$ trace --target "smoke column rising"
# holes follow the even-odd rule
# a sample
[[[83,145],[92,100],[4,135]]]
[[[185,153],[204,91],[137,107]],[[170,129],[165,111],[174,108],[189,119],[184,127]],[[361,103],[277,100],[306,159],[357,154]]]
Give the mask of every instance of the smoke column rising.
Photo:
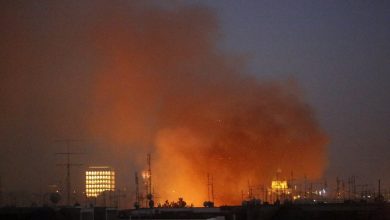
[[[98,29],[103,30],[97,42],[106,57],[107,68],[98,74],[96,92],[97,102],[104,111],[98,111],[98,120],[94,117],[93,129],[98,133],[111,135],[113,140],[124,141],[131,139],[139,143],[149,143],[155,146],[154,150],[157,158],[154,162],[156,188],[161,197],[171,200],[181,196],[200,205],[206,198],[206,173],[214,174],[218,203],[239,203],[241,189],[246,188],[248,178],[257,183],[269,183],[276,170],[280,168],[288,173],[292,170],[301,175],[305,174],[313,178],[320,177],[325,165],[325,149],[326,139],[314,118],[311,109],[304,102],[298,88],[291,82],[260,82],[244,74],[245,68],[237,57],[222,53],[216,47],[218,36],[217,22],[213,12],[206,8],[187,7],[165,10],[148,9],[142,13],[119,14],[113,12],[114,26],[111,22]]]
[[[30,15],[37,16],[36,21],[26,24],[22,16],[17,18],[10,27],[24,30],[27,26],[33,30],[26,33],[27,38],[21,38],[22,45],[10,35],[4,37],[25,52],[8,55],[12,61],[2,63],[2,68],[9,70],[1,84],[6,85],[13,81],[18,81],[20,87],[31,86],[30,78],[35,78],[24,71],[32,67],[38,67],[40,87],[31,89],[37,94],[14,94],[10,86],[3,87],[8,95],[1,98],[6,102],[13,103],[13,109],[28,109],[33,112],[43,107],[48,111],[38,121],[35,114],[18,123],[44,123],[52,129],[35,131],[34,135],[51,136],[81,134],[90,138],[103,138],[118,157],[130,147],[135,153],[129,157],[143,167],[145,152],[152,152],[155,189],[161,198],[171,200],[182,197],[189,202],[199,205],[207,199],[206,174],[210,172],[214,177],[217,204],[236,204],[240,202],[242,189],[246,188],[248,179],[255,183],[269,184],[278,168],[288,173],[292,170],[298,175],[308,175],[311,179],[320,178],[326,166],[326,150],[327,138],[317,123],[312,110],[303,99],[302,92],[294,81],[272,82],[259,80],[245,73],[245,58],[224,52],[217,48],[217,42],[221,40],[215,13],[207,7],[180,5],[157,5],[153,3],[129,3],[124,1],[112,2],[92,3],[46,3],[44,8],[36,4]],[[21,113],[4,108],[4,112],[13,117],[18,117]],[[51,94],[47,100],[41,100],[39,95],[47,92]],[[34,58],[35,50],[43,49],[44,54]],[[14,60],[22,62],[24,67],[17,69]],[[33,105],[23,104],[26,99],[35,101]],[[41,10],[45,11],[48,20],[40,16]],[[27,79],[16,77],[14,72],[19,73]],[[59,105],[52,103],[59,100],[66,100]],[[3,127],[7,132],[12,133],[12,129]],[[24,56],[32,57],[27,62]],[[11,44],[8,51],[14,51]]]

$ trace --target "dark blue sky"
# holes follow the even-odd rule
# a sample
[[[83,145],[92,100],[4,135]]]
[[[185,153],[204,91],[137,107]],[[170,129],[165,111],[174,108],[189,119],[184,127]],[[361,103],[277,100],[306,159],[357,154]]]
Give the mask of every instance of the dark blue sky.
[[[220,21],[222,35],[224,40],[221,44],[222,49],[237,51],[248,56],[251,71],[260,78],[282,79],[295,78],[305,90],[307,99],[313,106],[322,125],[330,137],[328,177],[356,175],[363,179],[367,178],[371,180],[381,177],[389,181],[388,169],[390,168],[390,91],[390,1],[232,1],[210,1],[206,3],[217,10]],[[204,4],[205,0],[198,3]]]

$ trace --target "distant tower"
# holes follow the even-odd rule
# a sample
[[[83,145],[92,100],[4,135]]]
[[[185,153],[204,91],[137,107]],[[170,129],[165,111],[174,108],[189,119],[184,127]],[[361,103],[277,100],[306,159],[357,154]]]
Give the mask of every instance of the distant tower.
[[[79,140],[66,139],[62,140],[58,140],[55,142],[64,142],[66,145],[66,152],[55,153],[58,155],[65,155],[66,157],[66,163],[58,164],[56,165],[59,166],[65,166],[67,174],[66,175],[66,186],[67,198],[66,203],[69,207],[71,201],[70,197],[72,189],[71,188],[71,167],[74,166],[81,166],[82,164],[71,163],[71,156],[73,155],[80,154],[82,153],[78,153],[70,152],[69,149],[70,143],[81,141]]]
[[[376,198],[377,201],[379,202],[383,202],[384,201],[384,197],[381,192],[381,181],[379,178],[378,183],[378,193],[376,194],[378,194]]]
[[[211,174],[207,173],[207,183],[208,197],[208,201],[206,201],[203,203],[204,207],[208,207],[209,208],[214,207],[214,188],[213,181],[213,177],[212,175],[210,179],[210,175]]]
[[[134,205],[134,206],[136,209],[140,208],[140,198],[139,187],[139,183],[138,174],[139,173],[135,172],[135,176],[136,192],[136,201]]]
[[[250,182],[249,178],[247,183],[248,185],[248,199],[250,200],[254,198],[253,193],[253,188],[250,183]]]
[[[149,175],[148,188],[148,197],[152,197],[152,178],[151,163],[151,156],[150,152],[147,156],[148,171]]]
[[[3,195],[2,182],[1,175],[0,178],[0,207],[2,207],[3,203]]]
[[[211,200],[214,204],[214,187],[213,176],[211,176],[211,182],[209,183],[211,190]]]
[[[348,198],[349,200],[354,199],[356,199],[356,178],[354,175],[350,177],[348,177]]]
[[[148,203],[145,205],[153,209],[154,205],[153,195],[152,188],[152,180],[151,161],[151,154],[147,154],[147,160],[148,170],[143,172],[142,175],[144,181],[146,194],[146,202]]]
[[[304,178],[304,198],[307,199],[307,177],[305,173]]]
[[[336,188],[336,198],[339,199],[340,199],[341,195],[340,194],[340,182],[339,177],[336,177],[336,185],[337,183]]]
[[[289,185],[289,188],[291,188],[291,198],[290,196],[291,202],[294,198],[295,194],[295,189],[294,180],[295,182],[293,170],[291,170],[291,175],[290,173],[291,177],[289,178],[291,178],[288,185]]]

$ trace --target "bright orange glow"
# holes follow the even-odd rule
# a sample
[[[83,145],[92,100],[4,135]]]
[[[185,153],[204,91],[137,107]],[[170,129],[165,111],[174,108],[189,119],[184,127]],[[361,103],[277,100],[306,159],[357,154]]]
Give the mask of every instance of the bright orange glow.
[[[272,181],[271,186],[272,190],[284,190],[288,189],[287,181]]]
[[[216,16],[210,9],[199,7],[179,8],[172,10],[164,10],[143,8],[140,12],[135,5],[133,9],[136,13],[120,13],[116,8],[108,9],[107,18],[102,17],[93,39],[102,61],[94,80],[89,123],[90,133],[97,138],[103,137],[114,146],[112,150],[122,157],[123,152],[129,152],[126,147],[132,149],[137,169],[144,169],[146,153],[152,152],[153,188],[158,196],[156,203],[183,197],[188,204],[201,205],[208,199],[207,190],[207,172],[214,176],[215,205],[232,204],[241,204],[241,191],[247,189],[248,179],[255,184],[269,185],[277,168],[288,171],[292,170],[297,177],[307,175],[310,180],[321,177],[326,165],[326,146],[328,139],[320,127],[310,106],[305,102],[303,92],[295,81],[260,81],[246,73],[245,58],[221,52],[216,45],[220,37]]]

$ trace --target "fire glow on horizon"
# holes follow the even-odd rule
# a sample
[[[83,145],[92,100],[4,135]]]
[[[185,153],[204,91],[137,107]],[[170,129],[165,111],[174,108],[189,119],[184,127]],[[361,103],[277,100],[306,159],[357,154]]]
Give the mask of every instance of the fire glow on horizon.
[[[189,203],[200,206],[207,198],[207,173],[213,174],[216,204],[240,204],[240,191],[246,187],[248,178],[257,183],[269,183],[278,167],[285,171],[294,170],[297,176],[305,174],[310,178],[320,178],[327,164],[326,146],[329,140],[316,120],[314,112],[304,99],[303,92],[295,80],[279,81],[262,81],[247,73],[246,56],[220,50],[218,43],[222,41],[216,12],[207,7],[179,4],[167,8],[150,3],[121,1],[117,2],[94,1],[87,11],[81,10],[79,1],[47,3],[47,10],[31,12],[7,24],[11,29],[27,34],[16,38],[11,34],[5,33],[5,51],[13,51],[6,56],[7,69],[15,69],[24,74],[37,70],[37,76],[23,75],[19,78],[7,73],[3,84],[6,98],[14,105],[5,110],[10,124],[22,117],[34,127],[34,136],[59,137],[85,136],[91,139],[103,140],[105,146],[114,146],[103,156],[109,162],[113,154],[120,159],[132,161],[140,167],[144,166],[144,155],[150,151],[153,155],[153,187],[161,199],[176,200],[181,196]],[[15,129],[15,134],[24,129],[29,131],[24,122]],[[134,154],[124,155],[130,148]],[[24,25],[38,28],[25,29]],[[23,109],[30,109],[27,114]]]
[[[276,168],[296,171],[297,175],[305,174],[312,178],[320,178],[326,164],[326,156],[325,147],[327,139],[315,119],[311,108],[303,101],[301,92],[294,82],[280,82],[260,81],[245,75],[245,66],[232,55],[219,52],[216,47],[217,35],[217,22],[214,14],[207,8],[183,8],[172,11],[158,10],[151,13],[124,16],[133,23],[142,25],[141,29],[128,28],[126,23],[117,22],[113,28],[111,23],[102,24],[99,30],[111,33],[109,37],[97,37],[97,43],[105,55],[107,68],[99,72],[95,88],[97,109],[105,108],[104,112],[98,112],[91,124],[91,130],[98,135],[109,135],[113,141],[125,142],[131,139],[142,143],[155,145],[154,176],[155,189],[161,198],[176,201],[180,196],[196,205],[201,205],[207,196],[205,173],[212,173],[215,178],[216,204],[240,204],[240,191],[245,188],[248,179],[258,182],[270,182]],[[124,18],[113,16],[110,20],[119,20]]]
[[[193,7],[186,7],[173,10],[152,9],[137,13],[127,14],[110,13],[110,22],[101,24],[96,40],[96,44],[102,52],[105,65],[97,75],[95,87],[96,107],[97,111],[90,124],[93,133],[110,137],[114,142],[126,142],[131,140],[141,144],[155,145],[154,176],[155,189],[161,198],[175,200],[181,197],[196,205],[201,205],[207,196],[205,174],[212,173],[215,178],[216,204],[240,204],[240,191],[245,188],[248,177],[256,182],[270,182],[276,169],[288,170],[293,169],[296,173],[314,178],[320,178],[326,164],[325,146],[327,139],[314,117],[311,109],[302,98],[301,91],[294,81],[280,82],[270,82],[260,81],[246,75],[243,61],[233,55],[219,52],[216,46],[218,38],[217,22],[214,13],[207,8]],[[129,28],[128,24],[137,25],[141,28]]]

